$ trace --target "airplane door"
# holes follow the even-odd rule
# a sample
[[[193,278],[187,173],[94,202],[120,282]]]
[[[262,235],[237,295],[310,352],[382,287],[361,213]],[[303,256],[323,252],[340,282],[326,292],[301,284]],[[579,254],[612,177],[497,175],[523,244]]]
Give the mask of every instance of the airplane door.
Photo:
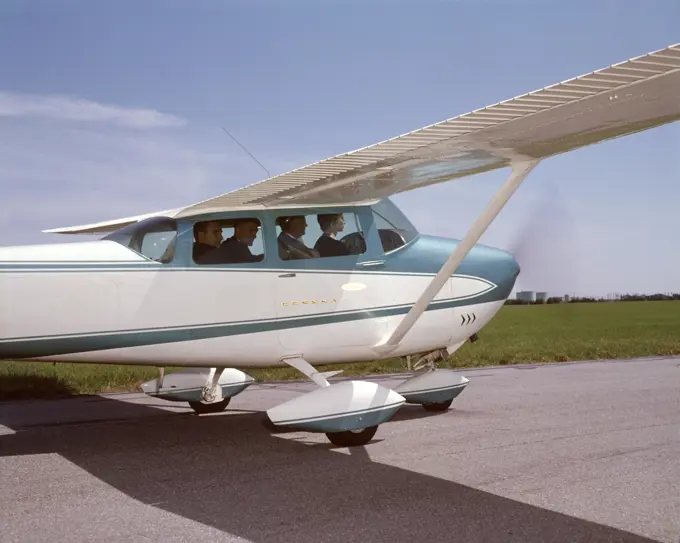
[[[370,303],[367,298],[368,284],[357,279],[358,275],[354,270],[340,271],[313,269],[289,269],[281,272],[277,278],[277,319],[279,323],[279,341],[282,347],[293,354],[299,354],[308,350],[320,348],[339,351],[348,347],[359,348],[369,348],[381,339],[381,330],[385,327],[384,320],[372,318]]]
[[[320,253],[319,257],[281,261],[281,267],[276,280],[276,296],[279,343],[287,354],[324,353],[330,358],[340,359],[344,356],[351,356],[352,352],[364,351],[380,341],[385,324],[372,317],[375,290],[371,289],[364,276],[365,266],[374,260],[374,255],[364,249],[362,253],[330,256]],[[313,247],[321,234],[316,215],[306,217],[308,231],[304,237],[307,247]],[[357,233],[352,229],[354,213],[343,213],[347,232],[337,235],[337,239]]]

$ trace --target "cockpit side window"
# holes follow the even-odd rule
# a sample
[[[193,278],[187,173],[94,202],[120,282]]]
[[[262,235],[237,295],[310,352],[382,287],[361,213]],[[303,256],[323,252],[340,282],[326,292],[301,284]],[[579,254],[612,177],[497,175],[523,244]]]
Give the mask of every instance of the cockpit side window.
[[[171,263],[174,257],[174,250],[178,232],[176,220],[166,217],[153,217],[129,225],[113,233],[103,237],[102,239],[118,242],[151,260],[163,263]]]
[[[366,253],[366,245],[359,219],[355,213],[325,213],[301,215],[290,215],[280,216],[276,218],[277,232],[277,241],[279,256],[282,260],[290,260],[358,255]]]

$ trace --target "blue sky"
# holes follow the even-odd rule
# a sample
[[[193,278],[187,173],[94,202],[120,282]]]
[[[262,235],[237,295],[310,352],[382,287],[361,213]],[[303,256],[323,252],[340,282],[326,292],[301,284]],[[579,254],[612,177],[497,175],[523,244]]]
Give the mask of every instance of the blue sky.
[[[680,3],[676,1],[585,1],[311,2],[219,1],[4,1],[0,5],[0,245],[77,240],[40,233],[42,229],[108,219],[188,204],[262,179],[267,174],[220,129],[225,126],[274,174],[345,152],[679,42]],[[676,249],[680,218],[677,208],[680,190],[680,123],[555,157],[540,164],[483,237],[482,242],[511,249],[527,230],[519,255],[523,270],[518,287],[561,293],[584,293],[680,291],[680,254]],[[424,233],[461,237],[507,175],[503,170],[396,196],[394,200]]]

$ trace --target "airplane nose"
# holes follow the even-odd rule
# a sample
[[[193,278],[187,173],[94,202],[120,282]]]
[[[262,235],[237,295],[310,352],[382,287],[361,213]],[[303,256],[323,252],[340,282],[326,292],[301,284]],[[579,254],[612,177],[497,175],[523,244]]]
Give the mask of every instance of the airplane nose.
[[[508,264],[509,268],[514,280],[520,275],[521,268],[518,262],[512,253],[506,252],[507,258],[509,262]]]
[[[484,270],[484,276],[495,284],[503,291],[507,291],[509,293],[512,289],[520,272],[520,265],[512,253],[502,249],[485,246],[479,246],[475,252],[475,259],[480,265],[480,271]]]
[[[501,249],[497,249],[497,257],[499,264],[503,269],[503,273],[507,275],[509,279],[515,280],[518,276],[520,272],[520,267],[518,262],[512,253]]]
[[[520,266],[514,255],[509,252],[499,249],[497,249],[495,253],[496,266],[498,269],[497,273],[502,283],[511,288],[513,288],[520,271]]]

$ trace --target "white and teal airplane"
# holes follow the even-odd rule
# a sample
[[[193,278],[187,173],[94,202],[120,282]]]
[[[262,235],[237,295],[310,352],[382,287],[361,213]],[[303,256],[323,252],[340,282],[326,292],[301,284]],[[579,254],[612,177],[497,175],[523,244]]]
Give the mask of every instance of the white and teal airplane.
[[[318,385],[317,389],[266,411],[269,426],[325,433],[331,442],[344,446],[365,445],[405,402],[419,404],[429,410],[446,410],[469,381],[457,372],[433,367],[436,359],[472,340],[503,306],[517,279],[519,266],[510,253],[476,243],[523,180],[543,158],[680,120],[680,48],[678,44],[348,153],[337,156],[186,207],[93,224],[48,230],[68,234],[94,233],[104,236],[94,241],[0,248],[0,359],[159,366],[160,376],[141,387],[149,395],[190,404],[198,413],[217,412],[254,381],[241,369],[292,365]],[[510,168],[510,176],[461,241],[421,234],[389,199],[390,195],[499,168]],[[365,380],[327,381],[338,372],[317,373],[313,365],[364,361],[422,354],[414,374],[393,390]],[[182,366],[187,369],[165,375],[165,366]]]

